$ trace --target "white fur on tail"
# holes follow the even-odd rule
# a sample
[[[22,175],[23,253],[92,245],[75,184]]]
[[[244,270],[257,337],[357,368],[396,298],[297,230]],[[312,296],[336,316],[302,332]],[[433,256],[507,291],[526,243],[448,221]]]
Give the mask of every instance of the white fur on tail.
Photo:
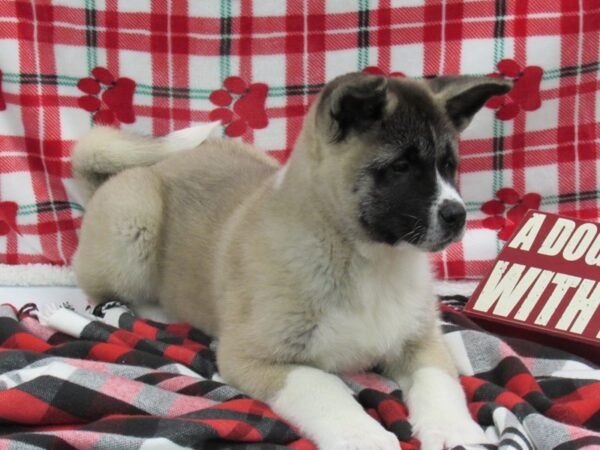
[[[111,176],[124,170],[135,167],[152,165],[166,158],[173,152],[195,148],[207,139],[212,132],[217,127],[218,122],[209,123],[179,130],[161,138],[156,138],[144,136],[110,127],[94,127],[78,141],[74,148],[72,156],[74,177],[78,183],[85,201],[89,200],[97,188]]]
[[[198,146],[207,139],[220,124],[220,122],[217,121],[186,128],[170,133],[162,138],[167,145],[168,151],[180,151],[194,148]]]

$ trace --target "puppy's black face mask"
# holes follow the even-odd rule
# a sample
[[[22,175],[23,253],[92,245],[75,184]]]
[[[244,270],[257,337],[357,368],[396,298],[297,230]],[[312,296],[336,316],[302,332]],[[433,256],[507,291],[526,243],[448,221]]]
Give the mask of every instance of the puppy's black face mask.
[[[394,245],[406,242],[427,251],[437,251],[460,239],[464,231],[466,215],[464,204],[455,187],[457,163],[456,136],[469,122],[472,116],[492,96],[506,92],[511,86],[501,80],[465,77],[436,79],[428,84],[388,79],[360,74],[352,74],[339,85],[324,91],[322,103],[329,97],[332,142],[349,151],[363,152],[353,177],[352,192],[358,206],[358,220],[369,240]]]
[[[394,245],[404,241],[427,250],[435,251],[460,238],[463,232],[466,212],[455,187],[457,160],[454,141],[456,132],[427,92],[399,84],[388,87],[398,100],[395,110],[372,125],[370,137],[379,149],[376,158],[372,159],[357,178],[357,189],[363,192],[360,204],[360,220],[371,238],[376,241]],[[449,208],[450,203],[456,218],[450,218],[446,213],[447,220],[442,219],[441,213]]]

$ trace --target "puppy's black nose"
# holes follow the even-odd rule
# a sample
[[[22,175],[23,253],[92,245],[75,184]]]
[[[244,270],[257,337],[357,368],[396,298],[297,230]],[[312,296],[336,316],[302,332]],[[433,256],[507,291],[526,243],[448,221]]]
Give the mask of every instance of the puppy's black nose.
[[[452,228],[457,229],[461,228],[464,226],[466,218],[466,211],[464,207],[461,203],[454,201],[449,200],[445,200],[441,205],[438,212],[441,222],[445,225]]]

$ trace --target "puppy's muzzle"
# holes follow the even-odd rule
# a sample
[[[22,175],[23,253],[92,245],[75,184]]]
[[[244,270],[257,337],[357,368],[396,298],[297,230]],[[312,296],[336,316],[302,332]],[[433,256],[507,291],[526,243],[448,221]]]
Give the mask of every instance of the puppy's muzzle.
[[[446,233],[455,234],[461,232],[465,224],[466,218],[466,211],[463,205],[457,201],[445,200],[440,206],[438,212],[439,222]]]

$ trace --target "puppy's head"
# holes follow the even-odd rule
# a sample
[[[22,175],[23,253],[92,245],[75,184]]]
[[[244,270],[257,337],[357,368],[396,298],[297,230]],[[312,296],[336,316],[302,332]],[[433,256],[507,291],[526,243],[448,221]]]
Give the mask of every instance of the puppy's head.
[[[511,86],[506,80],[478,77],[442,77],[425,81],[388,78],[360,73],[352,73],[337,78],[325,86],[312,112],[312,121],[306,127],[314,129],[313,169],[317,182],[321,183],[323,196],[337,217],[342,217],[344,226],[360,239],[393,245],[408,243],[427,251],[437,251],[460,239],[463,233],[466,215],[465,206],[455,187],[457,160],[457,136],[469,123],[474,115],[490,97],[507,93]]]

